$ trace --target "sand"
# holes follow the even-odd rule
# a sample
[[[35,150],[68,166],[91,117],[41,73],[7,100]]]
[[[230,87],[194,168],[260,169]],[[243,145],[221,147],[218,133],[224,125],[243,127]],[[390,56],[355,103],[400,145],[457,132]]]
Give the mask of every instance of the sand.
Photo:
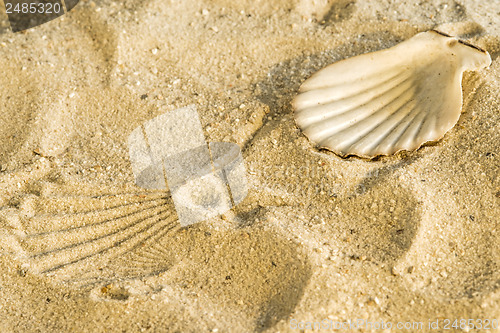
[[[342,0],[128,1],[83,1],[66,16],[22,33],[11,33],[3,7],[0,13],[0,56],[2,60],[0,86],[0,332],[294,332],[314,321],[325,325],[360,320],[371,321],[342,331],[380,332],[377,325],[392,323],[392,331],[443,332],[447,320],[462,320],[500,320],[500,181],[499,176],[500,66],[500,2],[479,0],[397,1]],[[464,106],[460,122],[441,140],[417,150],[369,161],[353,157],[344,159],[328,151],[318,151],[294,124],[291,101],[301,83],[317,70],[337,60],[388,47],[432,28],[460,36],[490,52],[493,62],[489,69],[466,73],[463,80]],[[190,104],[196,103],[207,142],[232,141],[241,147],[247,170],[249,194],[241,204],[223,215],[182,229],[176,226],[174,206],[163,194],[136,188],[128,156],[127,138],[133,129],[153,117]],[[151,240],[138,247],[118,242],[120,231],[104,243],[110,249],[101,253],[91,240],[124,227],[125,221],[112,218],[147,209],[159,215],[155,226],[169,232],[133,230],[132,234]],[[112,216],[107,230],[69,229],[104,217]],[[35,255],[52,248],[66,248],[47,257]],[[438,321],[439,329],[431,330],[428,323]],[[94,217],[82,220],[82,212],[89,212]],[[71,262],[91,253],[86,260]]]

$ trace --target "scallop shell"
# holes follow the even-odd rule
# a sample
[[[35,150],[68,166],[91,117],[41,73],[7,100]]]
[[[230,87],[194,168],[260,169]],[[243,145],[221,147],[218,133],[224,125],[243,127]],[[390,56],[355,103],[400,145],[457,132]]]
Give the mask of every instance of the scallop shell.
[[[455,125],[460,116],[462,103],[462,91],[461,84],[463,72],[467,70],[477,70],[487,67],[491,64],[490,54],[482,49],[437,31],[433,30],[421,33],[391,48],[350,58],[330,65],[317,72],[302,84],[299,95],[294,99],[295,118],[297,124],[311,141],[342,156],[353,155],[370,158],[380,155],[389,155],[401,150],[415,150],[426,142],[438,140]]]

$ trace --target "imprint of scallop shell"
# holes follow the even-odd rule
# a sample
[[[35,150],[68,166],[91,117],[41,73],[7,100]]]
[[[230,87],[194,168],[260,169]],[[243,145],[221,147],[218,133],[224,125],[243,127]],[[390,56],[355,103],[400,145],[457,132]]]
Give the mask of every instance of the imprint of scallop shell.
[[[172,263],[163,255],[160,241],[173,236],[180,229],[172,200],[169,192],[165,190],[146,190],[131,186],[95,186],[50,172],[39,179],[22,181],[21,187],[11,186],[8,192],[13,192],[9,199],[0,204],[0,249],[12,254],[20,262],[19,269],[23,275],[27,272],[49,276],[55,282],[60,282],[82,287],[119,280],[135,279],[152,275],[168,270]],[[6,187],[16,179],[15,174],[6,174],[0,177],[0,183]]]
[[[462,91],[461,82],[464,71],[484,69],[491,64],[491,58],[488,52],[461,40],[434,30],[417,34],[417,35],[391,48],[346,59],[327,66],[316,73],[302,84],[298,95],[293,102],[296,122],[308,138],[322,148],[328,149],[342,156],[355,155],[366,158],[373,158],[379,155],[390,155],[402,150],[415,150],[425,143],[441,139],[456,123],[460,117],[462,104]]]

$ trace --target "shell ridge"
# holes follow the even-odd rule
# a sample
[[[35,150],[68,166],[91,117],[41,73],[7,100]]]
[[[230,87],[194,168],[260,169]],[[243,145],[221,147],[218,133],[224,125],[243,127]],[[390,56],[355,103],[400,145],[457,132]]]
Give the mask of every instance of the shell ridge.
[[[402,75],[408,71],[402,70],[386,79],[382,82],[378,81],[371,83],[366,87],[362,87],[358,90],[346,92],[344,87],[340,89],[330,87],[321,89],[316,89],[301,93],[296,97],[295,106],[298,111],[300,111],[319,105],[324,105],[362,95],[379,87],[384,86],[382,87],[390,86],[393,80],[397,81],[396,85],[400,83],[397,79],[403,76],[405,81],[409,75]]]
[[[342,135],[347,132],[358,126],[371,117],[373,117],[379,113],[384,111],[390,105],[397,102],[401,98],[410,91],[411,91],[413,87],[411,83],[406,87],[402,86],[404,90],[394,97],[380,105],[374,109],[367,109],[363,115],[355,114],[350,114],[350,117],[362,117],[357,119],[352,120],[348,119],[343,119],[342,122],[348,125],[342,128],[338,128],[334,131],[325,132],[328,130],[327,129],[322,133],[328,133],[328,137],[322,139],[327,141],[331,136],[336,135]],[[372,103],[378,104],[379,100],[373,100]],[[387,96],[384,94],[378,97],[380,98]],[[360,107],[366,106],[370,103],[368,103],[361,106]],[[357,140],[356,138],[353,138],[353,142]],[[323,144],[323,142],[320,143]]]
[[[458,71],[456,80],[453,80],[448,83],[449,89],[442,94],[440,100],[444,101],[440,110],[436,108],[436,103],[431,103],[429,107],[433,109],[428,112],[421,126],[417,135],[421,137],[424,141],[429,141],[433,140],[434,136],[438,135],[442,137],[445,133],[453,127],[453,125],[448,125],[446,121],[441,123],[437,116],[441,114],[448,114],[449,119],[451,114],[456,114],[453,120],[453,124],[457,122],[460,116],[462,108],[462,100],[463,100],[461,83],[462,79],[462,72]],[[454,104],[455,100],[447,95],[454,92],[458,98],[458,104]],[[460,82],[457,85],[456,82]]]
[[[375,100],[377,100],[386,95],[389,91],[410,81],[412,75],[407,75],[405,79],[392,85],[387,84],[378,85],[378,87],[384,90],[374,95],[371,89],[366,90],[357,95],[351,96],[342,100],[334,101],[324,104],[317,105],[305,110],[296,111],[298,121],[303,128],[306,129],[316,122],[330,120],[335,117],[340,116],[357,108],[362,107]],[[337,109],[333,107],[341,101],[347,102],[347,106],[343,108],[339,105]],[[364,97],[361,102],[356,102],[360,97]],[[329,112],[325,112],[326,107],[328,107]],[[302,113],[303,117],[300,117]]]
[[[417,140],[418,139],[420,135],[425,135],[424,130],[425,128],[427,133],[433,133],[434,129],[432,125],[432,121],[433,117],[432,117],[431,113],[435,113],[430,111],[426,112],[424,117],[420,123],[419,122],[418,128],[415,133],[412,139],[413,142]],[[424,139],[425,143],[426,139]]]
[[[154,233],[150,235],[141,241],[136,242],[134,246],[126,251],[121,251],[123,252],[115,255],[122,255],[132,251],[146,243],[150,238],[155,237],[154,239],[157,240],[166,235],[170,231],[178,229],[177,225],[171,223],[162,227],[159,231],[162,231],[158,234]],[[43,274],[50,273],[81,262],[85,260],[106,252],[110,250],[121,243],[101,250],[97,253],[93,253],[84,257],[76,259],[70,262],[68,262],[51,267],[41,272]]]
[[[40,242],[43,246],[48,247],[53,243],[57,243],[62,239],[69,239],[75,241],[84,242],[89,239],[99,240],[103,235],[109,235],[107,233],[109,228],[113,228],[115,226],[111,222],[119,223],[128,222],[128,219],[124,219],[124,217],[117,217],[117,218],[104,221],[104,223],[99,223],[98,228],[93,224],[85,233],[81,233],[81,229],[64,230],[35,235],[31,234],[27,234],[24,238],[23,241],[28,244],[30,242]],[[160,206],[152,207],[138,211],[142,215],[134,216],[134,221],[125,225],[118,229],[115,233],[126,230],[137,225],[137,223],[148,220],[158,214],[161,214],[165,212],[164,208]]]
[[[385,123],[391,118],[404,111],[406,106],[410,104],[411,100],[408,99],[392,113],[384,119],[381,120],[368,131],[358,138],[347,148],[350,149],[355,147],[361,144],[364,139],[366,141],[369,136],[373,134],[376,130],[380,128],[380,124],[381,125]],[[366,150],[371,151],[378,145],[380,141],[384,139],[387,133],[385,130],[381,137],[371,140],[371,142],[367,144],[367,148]]]
[[[324,87],[328,85],[333,85],[337,84],[341,85],[346,82],[339,81],[333,76],[340,74],[343,78],[347,75],[353,75],[353,71],[345,71],[343,67],[347,66],[358,70],[362,68],[366,69],[368,67],[369,73],[375,76],[394,68],[403,63],[404,62],[394,58],[392,54],[396,51],[397,45],[388,49],[365,53],[350,58],[342,59],[327,66],[315,73],[301,85],[299,92],[307,91]],[[362,78],[367,73],[365,69],[363,72],[359,71],[354,71],[354,79],[349,82]],[[391,63],[387,61],[388,57],[392,57]],[[398,61],[395,65],[394,61]],[[370,63],[366,66],[366,62]]]
[[[162,220],[161,218],[148,225],[137,232],[130,235],[102,248],[96,251],[92,251],[91,253],[83,255],[82,257],[78,257],[68,262],[64,262],[51,267],[44,270],[40,273],[44,274],[55,271],[68,266],[73,265],[80,262],[85,260],[107,252],[121,245],[137,236],[142,236],[146,230],[151,230],[155,226],[157,226]],[[134,248],[138,243],[145,242],[140,240],[133,245]],[[156,233],[152,233],[154,234],[147,236],[150,237],[156,235]],[[85,243],[80,245],[86,245]],[[92,241],[96,241],[97,239]]]
[[[404,118],[399,121],[392,127],[390,132],[388,132],[386,136],[377,144],[380,146],[393,146],[394,148],[391,153],[403,148],[398,146],[393,143],[397,143],[400,138],[411,124],[412,120],[416,117],[419,111],[418,107],[415,104],[405,116]],[[406,120],[408,122],[405,124]]]
[[[26,237],[31,238],[49,235],[50,234],[73,231],[74,230],[88,228],[108,223],[118,219],[129,217],[135,214],[137,214],[147,209],[158,207],[161,204],[166,204],[168,201],[164,198],[155,198],[142,201],[146,204],[151,203],[153,204],[151,206],[141,207],[141,210],[135,210],[131,212],[101,221],[92,223],[86,223],[82,225],[75,226],[71,226],[67,228],[34,233],[27,234]],[[129,203],[120,205],[113,206],[106,209],[90,210],[68,214],[56,214],[54,215],[44,214],[36,216],[30,219],[30,223],[36,223],[37,220],[46,220],[50,217],[59,218],[69,218],[73,217],[77,218],[100,217],[100,213],[106,212],[111,213],[119,208],[131,206],[138,203]],[[157,205],[153,202],[160,201]]]
[[[425,118],[425,114],[420,107],[418,112],[415,116],[409,123],[405,130],[396,142],[395,146],[404,149],[411,149],[413,143],[417,133],[420,128],[421,124],[422,118]]]
[[[404,120],[407,117],[415,110],[414,105],[412,105],[412,100],[407,101],[400,109],[383,123],[390,124],[390,126],[384,132],[380,134],[380,137],[373,141],[370,148],[373,150],[377,147],[381,147],[383,143],[394,131]],[[401,119],[396,118],[399,115],[403,115]]]
[[[436,110],[436,103],[430,103],[430,110],[426,108],[426,112],[423,112],[421,103],[416,102],[415,108],[414,112],[418,111],[424,114],[424,118],[417,123],[418,126],[414,131],[412,138],[406,138],[408,144],[417,141],[422,141],[418,139],[420,135],[425,135],[422,133],[427,133],[423,140],[418,146],[419,146],[425,142],[435,140],[434,135],[436,131],[437,117],[439,110]],[[397,137],[393,138],[394,146],[396,150],[407,149],[412,149],[401,142],[404,136],[408,134],[408,129],[412,126],[417,126],[414,123],[416,119],[415,115],[408,123],[405,127],[400,133]],[[394,127],[393,132],[397,130],[397,127],[406,119],[402,119],[400,123],[399,123]],[[390,132],[387,136],[387,139],[391,134]],[[380,145],[384,144],[380,141]]]
[[[380,77],[381,71],[373,71],[371,72],[366,72],[359,76],[355,76],[351,79],[347,81],[340,81],[336,82],[336,81],[332,82],[332,81],[325,82],[321,85],[316,85],[308,87],[302,86],[299,91],[301,93],[305,93],[312,90],[321,90],[331,88],[348,85],[353,85],[358,83],[361,81],[376,79]],[[314,75],[309,78],[319,80],[322,78],[320,77],[315,77]],[[403,71],[399,71],[392,76],[395,77]],[[365,56],[363,55],[365,54],[357,56],[360,57]],[[387,76],[391,73],[386,73]]]
[[[47,260],[50,264],[50,260],[55,260],[64,263],[55,265],[58,267],[64,267],[72,264],[108,251],[113,248],[114,248],[137,235],[142,236],[146,230],[153,227],[156,223],[161,222],[162,218],[158,218],[154,223],[150,223],[147,227],[133,233],[127,237],[123,237],[130,233],[128,232],[119,234],[119,240],[114,240],[112,239],[105,243],[102,242],[103,239],[108,238],[122,230],[109,232],[99,237],[84,241],[85,242],[74,243],[57,248],[43,251],[32,255],[28,258],[33,261],[37,261],[39,265],[47,266]],[[86,253],[67,253],[67,250],[79,247],[81,246],[86,247]],[[134,225],[138,225],[144,221],[148,220],[155,215],[135,222]],[[45,245],[38,242],[33,243],[29,244],[21,244],[34,246],[39,245]],[[76,259],[66,258],[69,256],[75,255],[80,257]],[[52,269],[46,269],[41,273],[52,271]],[[131,228],[122,228],[123,231]],[[100,249],[95,248],[96,244]]]
[[[414,88],[410,85],[410,86],[406,88],[399,94],[395,97],[371,112],[366,114],[361,118],[355,122],[348,127],[344,129],[346,130],[351,129],[356,126],[359,126],[362,122],[366,122],[380,113],[386,110],[387,107],[401,99],[409,92]],[[381,118],[378,123],[374,123],[372,127],[376,127],[385,120]],[[391,116],[401,108],[399,107],[389,114],[387,118]],[[405,105],[412,98],[410,97],[403,99]]]
[[[356,132],[351,136],[351,140],[347,141],[344,141],[344,144],[339,146],[339,149],[343,150],[347,150],[358,144],[364,137],[369,135],[373,131],[382,123],[387,120],[387,118],[391,116],[401,110],[404,110],[403,106],[407,104],[410,100],[403,100],[403,104],[397,108],[387,117],[383,118],[378,122],[369,127],[367,131],[360,130],[356,131],[356,127],[362,126],[361,121],[355,124],[349,128],[345,129],[344,135],[348,134],[348,132]],[[373,116],[373,114],[368,117],[362,120],[367,121]],[[384,111],[385,107],[378,111],[379,112]]]
[[[71,243],[61,247],[48,249],[33,255],[32,257],[34,258],[49,255],[53,253],[61,252],[67,250],[72,249],[76,247],[93,243],[107,238],[117,234],[131,231],[131,229],[157,216],[163,216],[169,211],[165,210],[159,214],[155,213],[151,214],[147,217],[141,218],[120,228],[115,229],[111,232],[104,233],[98,237],[94,237],[89,239],[81,240],[77,240],[77,242]],[[153,222],[148,224],[148,226],[152,226],[157,222]]]

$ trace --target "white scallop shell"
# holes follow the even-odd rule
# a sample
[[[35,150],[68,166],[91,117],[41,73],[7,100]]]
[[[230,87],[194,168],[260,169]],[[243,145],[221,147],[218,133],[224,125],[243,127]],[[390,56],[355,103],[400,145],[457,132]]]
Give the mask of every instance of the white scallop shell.
[[[462,98],[461,84],[463,72],[467,70],[478,70],[491,65],[490,55],[486,51],[450,36],[433,30],[417,34],[410,39],[391,48],[350,58],[330,65],[319,71],[302,84],[299,94],[294,101],[296,123],[313,142],[342,156],[353,155],[370,158],[380,155],[389,155],[401,150],[413,150],[419,148],[425,142],[438,140],[457,123],[461,112]]]

